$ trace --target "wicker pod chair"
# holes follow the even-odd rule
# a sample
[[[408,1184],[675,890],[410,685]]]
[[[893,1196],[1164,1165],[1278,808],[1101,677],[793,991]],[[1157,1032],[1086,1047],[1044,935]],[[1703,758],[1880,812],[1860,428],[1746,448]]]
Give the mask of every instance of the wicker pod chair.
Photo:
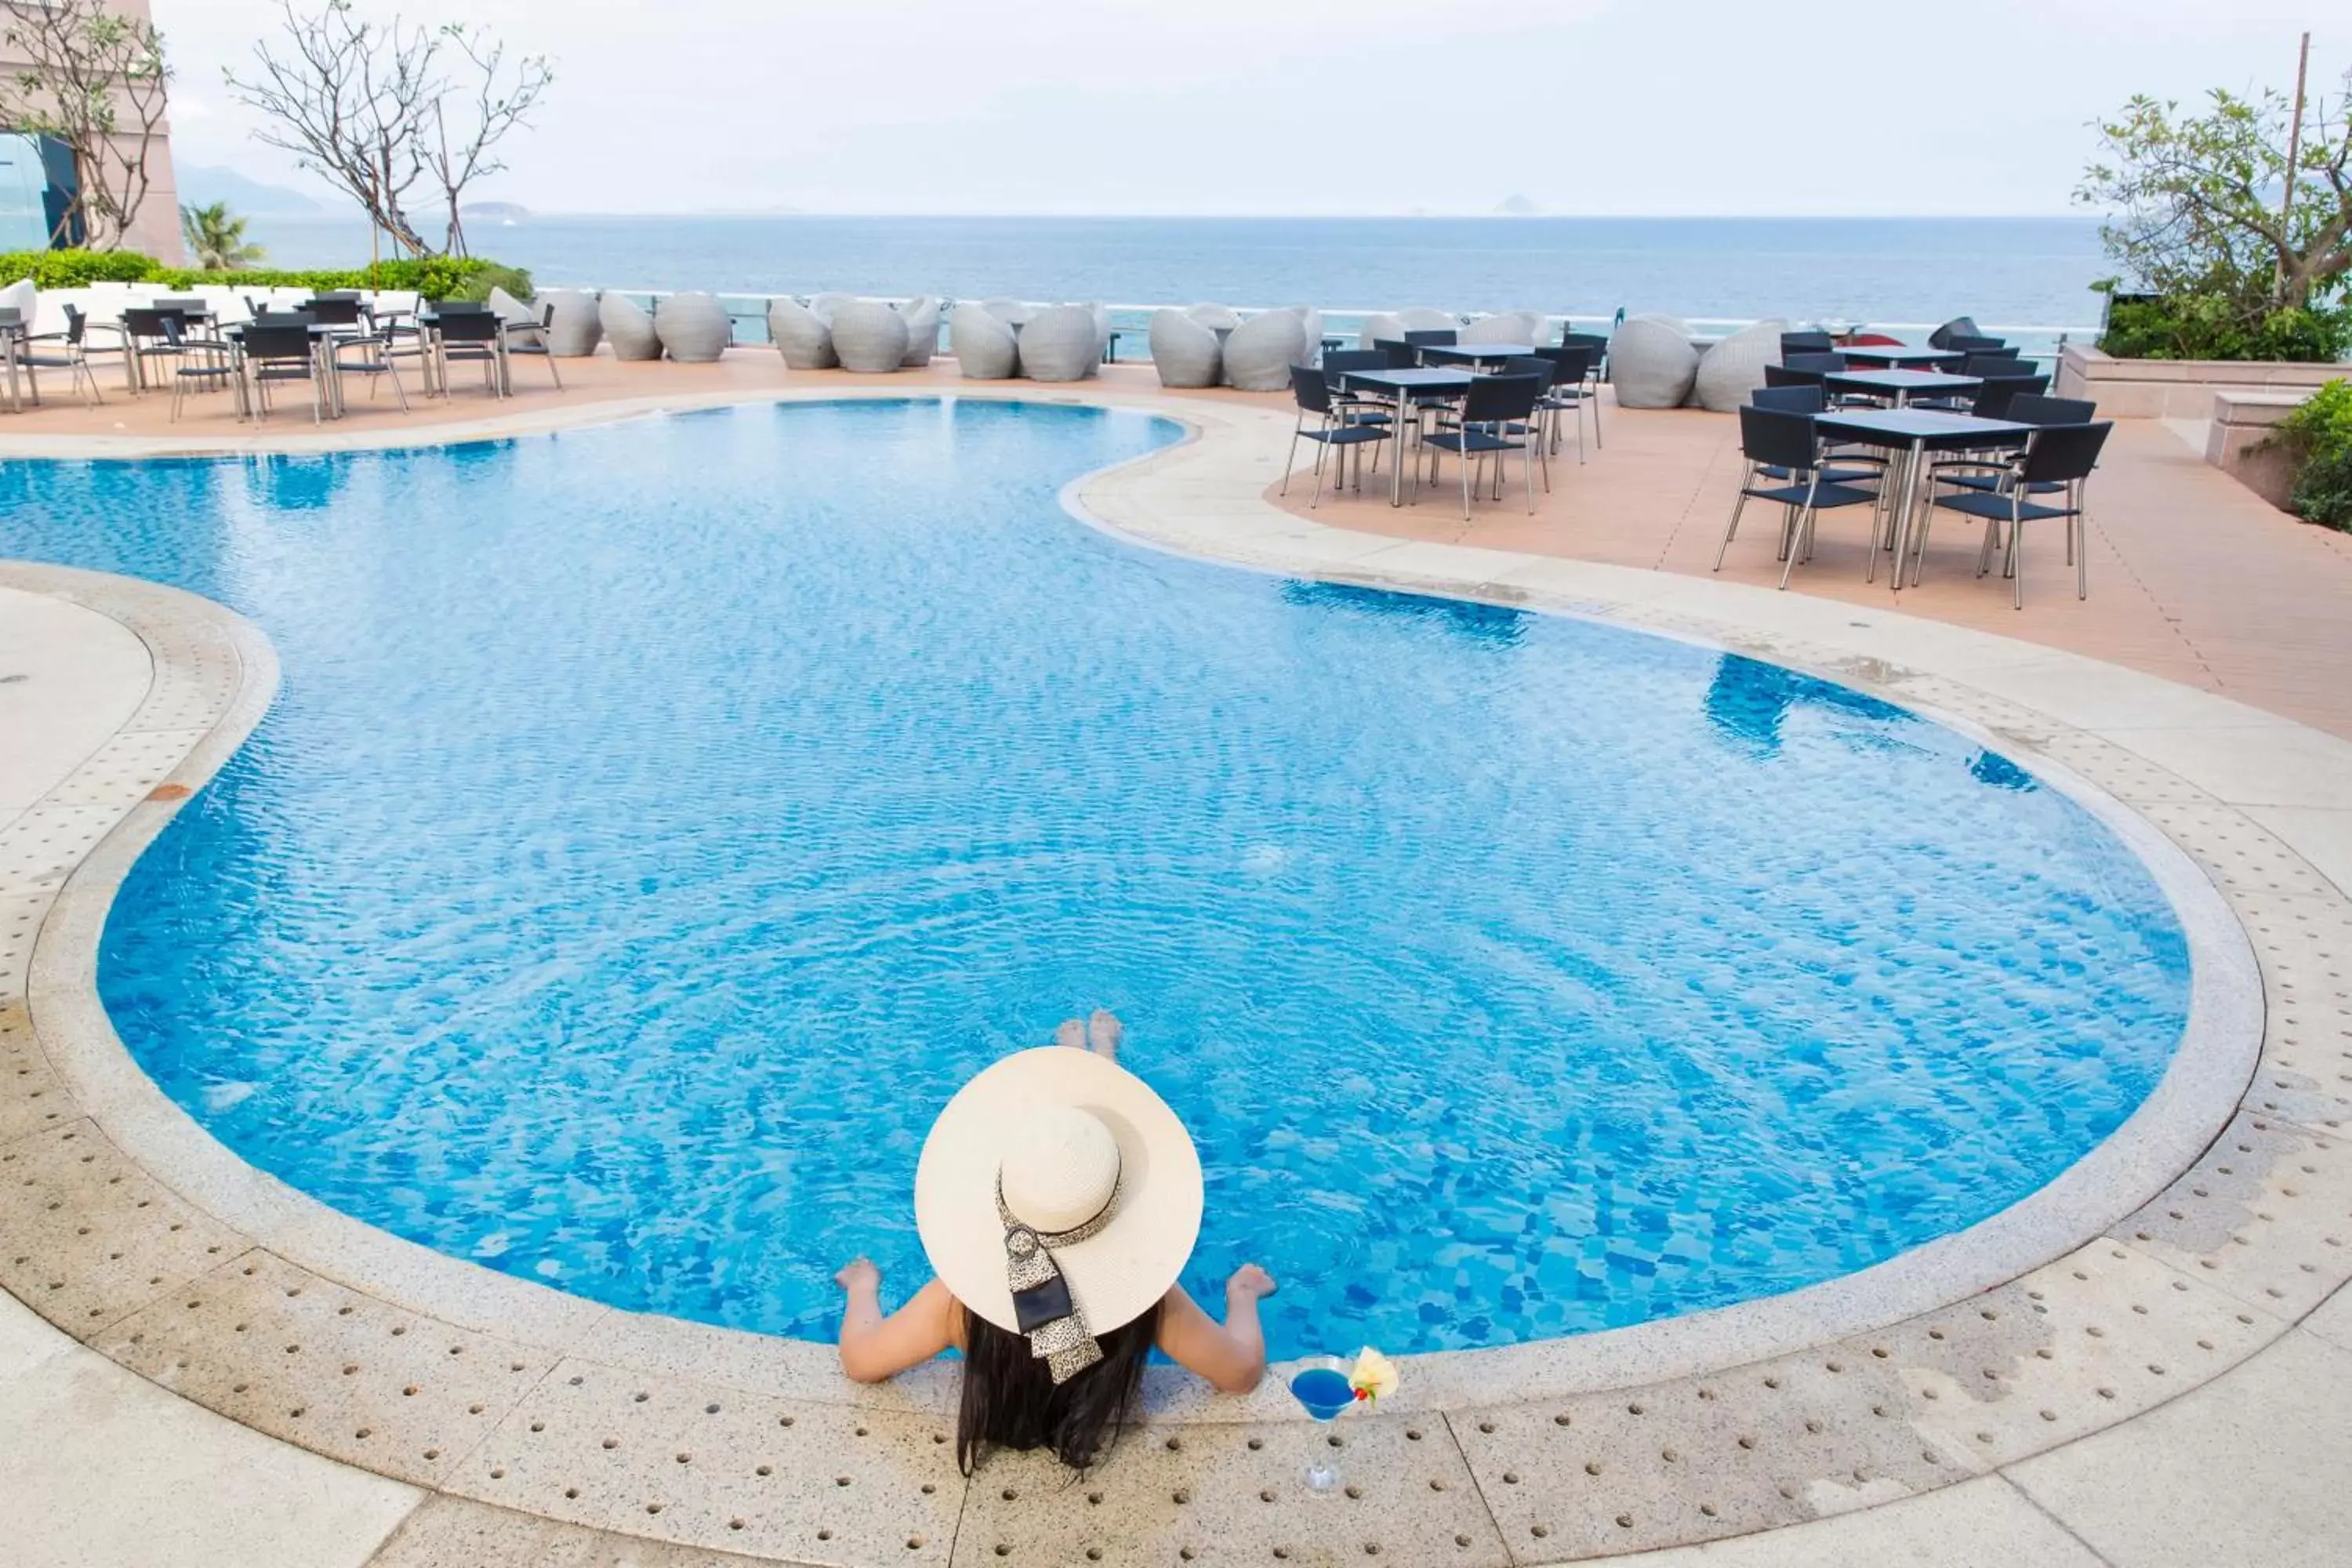
[[[997,297],[983,300],[979,309],[1008,326],[1018,329],[1025,325],[1036,312],[1038,308],[1027,302],[1007,297]]]
[[[1150,353],[1161,385],[1172,388],[1202,388],[1218,385],[1222,370],[1222,346],[1216,333],[1179,309],[1164,308],[1153,312],[1149,331]]]
[[[1197,323],[1214,331],[1231,331],[1242,326],[1242,319],[1238,312],[1226,305],[1212,302],[1202,302],[1190,306],[1185,313]]]
[[[1311,366],[1320,363],[1324,329],[1322,313],[1318,309],[1306,306],[1290,308],[1300,320],[1305,341],[1304,355],[1299,363]]]
[[[1088,307],[1065,305],[1040,310],[1019,331],[1019,355],[1022,374],[1038,382],[1073,382],[1093,374],[1099,362],[1101,348],[1093,314]]]
[[[1013,328],[984,307],[957,309],[950,317],[950,345],[963,379],[1001,380],[1015,376],[1020,369],[1019,342]]]
[[[602,340],[603,329],[594,295],[571,290],[558,290],[541,296],[542,303],[551,309],[551,316],[547,334],[549,352],[556,357],[592,357]]]
[[[1291,367],[1305,363],[1307,349],[1304,326],[1296,310],[1275,309],[1250,318],[1230,334],[1223,348],[1223,378],[1225,384],[1243,391],[1262,392],[1284,390],[1292,386]]]
[[[1701,357],[1696,372],[1695,397],[1699,406],[1717,413],[1735,412],[1748,401],[1749,394],[1765,384],[1765,367],[1780,360],[1780,335],[1789,328],[1787,322],[1778,319],[1760,321],[1730,335],[1708,348]]]
[[[684,292],[668,297],[661,302],[654,316],[654,327],[663,351],[674,362],[698,363],[717,363],[732,339],[732,323],[722,303],[713,295],[703,292]]]
[[[1454,312],[1425,307],[1407,308],[1396,313],[1404,330],[1410,331],[1457,330],[1462,325],[1459,319]]]
[[[650,315],[622,295],[607,292],[599,299],[598,310],[602,331],[616,360],[627,362],[658,360],[663,348]]]
[[[841,291],[824,291],[812,297],[809,307],[812,311],[829,325],[835,314],[843,305],[856,302],[857,296]]]
[[[1622,408],[1679,408],[1688,398],[1696,382],[1700,356],[1690,342],[1686,324],[1670,318],[1642,316],[1629,319],[1617,329],[1611,341],[1608,358],[1616,404]]]
[[[1381,312],[1364,317],[1359,336],[1358,348],[1370,351],[1380,341],[1402,342],[1406,329],[1401,315],[1391,312]]]
[[[919,296],[900,303],[897,308],[906,322],[908,340],[907,351],[901,361],[902,366],[908,368],[927,368],[938,350],[940,306],[937,297]]]
[[[909,337],[907,320],[884,301],[852,300],[840,304],[832,314],[831,331],[834,351],[842,370],[865,374],[897,372],[907,357]]]
[[[839,363],[833,348],[829,326],[811,310],[789,299],[779,298],[772,301],[768,312],[768,327],[771,337],[789,370],[810,370],[834,368]]]
[[[1459,341],[1466,344],[1519,344],[1539,346],[1545,343],[1548,333],[1548,322],[1543,313],[1530,310],[1511,310],[1483,317],[1460,331]]]

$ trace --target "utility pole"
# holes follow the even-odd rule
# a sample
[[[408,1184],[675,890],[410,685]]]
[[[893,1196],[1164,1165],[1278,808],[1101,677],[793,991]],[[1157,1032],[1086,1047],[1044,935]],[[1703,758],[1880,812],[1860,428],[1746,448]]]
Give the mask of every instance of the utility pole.
[[[2305,110],[2310,35],[2307,31],[2302,34],[2293,112],[2284,176],[2281,229],[2282,240],[2276,268],[2277,282],[2282,290],[2286,279],[2286,247],[2292,237],[2292,217],[2302,126]]]

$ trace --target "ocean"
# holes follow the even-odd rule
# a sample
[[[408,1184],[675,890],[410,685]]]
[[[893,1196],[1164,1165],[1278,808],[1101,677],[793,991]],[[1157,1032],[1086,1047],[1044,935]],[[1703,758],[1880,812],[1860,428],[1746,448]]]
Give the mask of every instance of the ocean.
[[[821,290],[1151,304],[1215,300],[1242,307],[1308,304],[1337,311],[1424,305],[1467,312],[1524,308],[1593,318],[1656,310],[1702,321],[1769,317],[1865,323],[1932,322],[1967,312],[1987,327],[2084,327],[2101,319],[2092,282],[2107,273],[2093,218],[1227,218],[774,216],[547,216],[468,228],[473,250],[529,269],[541,286],[807,295]],[[256,216],[252,234],[278,267],[345,266],[368,255],[363,222]]]

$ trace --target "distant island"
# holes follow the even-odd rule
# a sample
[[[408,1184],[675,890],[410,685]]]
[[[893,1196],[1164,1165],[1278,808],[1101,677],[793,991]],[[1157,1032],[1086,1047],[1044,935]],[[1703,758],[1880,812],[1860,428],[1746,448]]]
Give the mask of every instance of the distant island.
[[[1541,216],[1543,209],[1528,196],[1515,193],[1498,204],[1494,210],[1495,216]]]
[[[206,205],[221,202],[237,215],[295,217],[321,217],[336,209],[301,191],[257,180],[232,169],[184,163],[176,171],[179,200],[185,205]]]
[[[494,201],[465,204],[459,209],[459,216],[466,221],[501,224],[517,224],[527,220],[532,216],[528,208],[519,204]]]

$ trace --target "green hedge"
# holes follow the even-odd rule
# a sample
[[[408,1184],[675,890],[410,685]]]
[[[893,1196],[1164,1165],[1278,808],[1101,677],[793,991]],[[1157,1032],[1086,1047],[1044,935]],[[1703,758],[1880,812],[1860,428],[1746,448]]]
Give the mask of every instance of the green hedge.
[[[2223,293],[2197,293],[2154,300],[2118,300],[2112,304],[2099,348],[2116,358],[2326,363],[2338,359],[2352,343],[2352,309],[2340,305],[2267,310]]]
[[[125,251],[51,250],[0,253],[0,283],[30,277],[38,289],[81,288],[96,282],[152,283],[169,289],[206,285],[257,288],[413,289],[429,298],[485,299],[492,287],[502,287],[524,300],[533,297],[528,272],[483,258],[463,258],[388,260],[369,267],[333,269],[208,271],[164,267],[150,257]]]
[[[2313,522],[2352,532],[2352,383],[2341,378],[2329,382],[2279,425],[2274,440],[2297,457],[2297,469],[2289,502],[2297,514]]]

